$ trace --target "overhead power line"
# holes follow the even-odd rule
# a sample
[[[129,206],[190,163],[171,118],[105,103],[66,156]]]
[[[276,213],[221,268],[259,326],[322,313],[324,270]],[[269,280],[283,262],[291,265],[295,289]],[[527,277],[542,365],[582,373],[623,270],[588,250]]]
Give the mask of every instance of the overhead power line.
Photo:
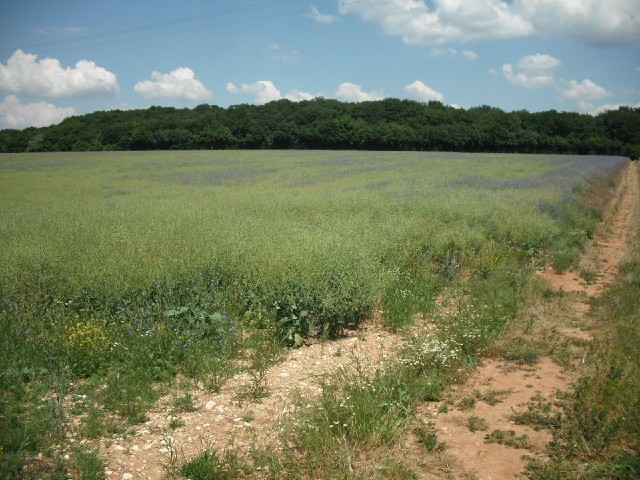
[[[199,30],[214,28],[229,25],[299,14],[309,12],[310,8],[308,4],[303,8],[259,16],[238,19],[201,26],[140,35],[123,39],[114,39],[99,43],[70,46],[63,46],[76,43],[118,36],[166,27],[173,27],[184,24],[196,22],[205,19],[216,18],[252,12],[277,7],[284,6],[301,2],[301,0],[272,0],[233,8],[224,9],[192,16],[177,18],[155,23],[141,25],[67,39],[55,40],[47,42],[11,47],[1,47],[0,52],[13,51],[20,49],[24,50],[36,48],[62,46],[58,48],[50,49],[50,51],[60,51],[119,43],[171,35]],[[330,2],[318,2],[319,6],[324,7],[338,3],[334,0]],[[352,0],[344,3],[360,3],[367,0]]]

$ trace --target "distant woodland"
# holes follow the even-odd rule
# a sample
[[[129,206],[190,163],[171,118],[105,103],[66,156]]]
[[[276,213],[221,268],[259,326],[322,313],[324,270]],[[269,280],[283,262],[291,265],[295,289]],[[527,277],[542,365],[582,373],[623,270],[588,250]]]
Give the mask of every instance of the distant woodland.
[[[506,112],[498,108],[487,106],[459,109],[436,102],[422,103],[410,100],[390,99],[358,103],[346,103],[331,99],[318,98],[309,101],[295,102],[280,100],[258,106],[243,104],[225,108],[204,104],[193,108],[151,107],[147,109],[103,111],[69,118],[51,127],[0,130],[0,152],[161,150],[224,149],[321,149],[402,150],[620,155],[635,158],[640,157],[640,108],[622,107],[595,116],[571,112],[548,111],[531,113],[527,111]]]

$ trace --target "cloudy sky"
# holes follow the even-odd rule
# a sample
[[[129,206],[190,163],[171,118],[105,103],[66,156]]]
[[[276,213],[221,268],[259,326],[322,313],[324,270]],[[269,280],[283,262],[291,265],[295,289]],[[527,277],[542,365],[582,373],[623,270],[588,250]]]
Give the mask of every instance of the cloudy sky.
[[[299,101],[319,96],[353,102],[395,97],[424,101],[435,100],[465,108],[481,105],[497,106],[505,110],[555,110],[594,113],[623,104],[640,107],[640,0],[305,0],[112,0],[101,2],[86,0],[0,0],[0,129],[55,124],[67,116],[100,110],[142,108],[154,105],[191,107],[204,103],[226,106],[242,103],[260,104],[283,98]]]

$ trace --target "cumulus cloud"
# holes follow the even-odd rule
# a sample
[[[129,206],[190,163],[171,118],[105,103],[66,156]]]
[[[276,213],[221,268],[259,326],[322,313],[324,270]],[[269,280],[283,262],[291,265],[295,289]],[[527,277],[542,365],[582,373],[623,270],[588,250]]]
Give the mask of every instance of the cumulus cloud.
[[[296,89],[292,90],[283,96],[275,85],[271,80],[258,80],[257,82],[251,83],[244,83],[238,86],[230,82],[227,85],[227,92],[237,94],[253,94],[253,103],[260,105],[285,98],[294,102],[301,102],[304,100],[312,100],[317,97],[321,97],[322,93],[311,93]]]
[[[616,104],[605,104],[598,106],[594,106],[588,103],[589,102],[585,102],[580,106],[587,107],[582,110],[588,110],[588,112],[595,115],[608,111],[613,110],[617,110],[621,107],[625,106],[635,108],[640,108],[640,102],[633,104],[622,104],[624,103]]]
[[[256,82],[248,84],[244,84],[237,86],[231,82],[227,83],[226,88],[228,92],[235,94],[254,94],[254,103],[260,105],[273,101],[279,100],[283,98],[294,102],[298,102],[306,100],[310,100],[323,95],[319,93],[314,94],[296,89],[289,91],[284,97],[272,81],[265,80],[261,80]]]
[[[55,105],[45,102],[22,104],[18,98],[14,95],[8,95],[0,105],[0,128],[9,128],[43,127],[58,123],[64,119],[71,116],[77,115],[76,109],[69,107],[56,107]]]
[[[532,25],[518,14],[509,4],[500,0],[434,0],[432,9],[424,0],[372,0],[365,2],[352,2],[348,0],[340,0],[339,9],[342,14],[357,14],[366,22],[378,24],[386,34],[401,37],[407,44],[440,45],[452,42],[462,42],[512,38],[529,35],[534,32]]]
[[[549,55],[539,54],[530,55],[522,57],[516,67],[512,64],[504,64],[502,70],[504,78],[510,83],[515,86],[527,88],[534,88],[549,87],[554,85],[555,81],[552,70],[562,65],[562,62],[558,59]]]
[[[203,100],[212,98],[213,94],[199,81],[195,77],[194,71],[189,68],[182,67],[174,70],[167,74],[165,74],[155,71],[151,72],[151,80],[145,80],[137,83],[134,88],[135,92],[139,95],[148,99],[161,98],[163,97],[181,99],[190,101]]]
[[[59,60],[50,58],[45,58],[38,61],[36,55],[17,50],[8,60],[6,65],[0,63],[0,89],[18,93],[25,93],[29,95],[56,98],[80,96],[116,96],[120,91],[116,75],[88,60],[81,60],[76,63],[75,68],[68,67],[63,68]]]
[[[585,79],[581,82],[577,82],[576,80],[570,80],[562,90],[561,94],[564,99],[580,101],[597,100],[611,96],[613,94],[589,79]]]
[[[521,69],[529,71],[534,71],[549,70],[561,66],[562,62],[558,59],[549,55],[536,53],[538,54],[528,55],[521,58],[518,65]]]
[[[504,78],[510,83],[515,86],[527,88],[536,88],[553,86],[554,81],[554,77],[547,72],[532,74],[528,72],[517,71],[512,64],[505,64],[502,69]]]
[[[349,82],[345,82],[340,84],[336,92],[336,96],[350,102],[357,102],[381,100],[385,98],[385,97],[382,91],[365,92],[360,85]]]
[[[579,0],[515,0],[512,8],[531,22],[537,32],[544,34],[554,34],[565,35],[590,45],[603,47],[625,45],[637,45],[640,41],[640,3],[636,0]]]
[[[427,102],[431,100],[434,100],[442,102],[444,101],[444,95],[441,93],[434,90],[422,82],[418,80],[404,87],[404,91],[409,95],[409,97],[420,101]]]
[[[311,10],[310,15],[312,19],[318,23],[322,24],[327,25],[331,24],[336,21],[337,17],[327,14],[322,14],[316,6],[312,4],[310,8]]]
[[[633,45],[640,43],[640,3],[636,0],[540,0],[442,0],[372,0],[365,2],[353,2],[349,0],[341,0],[339,6],[341,14],[357,14],[366,22],[378,24],[386,34],[401,37],[406,43],[429,45],[514,38],[538,34],[567,36],[590,45],[602,46]]]
[[[297,102],[308,100],[311,100],[318,97],[323,96],[320,94],[314,94],[294,89],[286,94],[284,98],[292,101]]]
[[[276,87],[273,82],[266,80],[261,80],[254,83],[237,86],[229,81],[226,86],[227,91],[234,94],[254,94],[254,103],[259,104],[264,104],[273,101],[278,100],[282,98],[280,91]]]

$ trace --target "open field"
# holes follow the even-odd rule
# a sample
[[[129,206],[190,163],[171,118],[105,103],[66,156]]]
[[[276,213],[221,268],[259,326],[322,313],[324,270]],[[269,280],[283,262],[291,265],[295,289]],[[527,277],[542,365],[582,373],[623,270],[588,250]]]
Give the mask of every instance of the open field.
[[[595,157],[425,153],[227,151],[195,152],[1,155],[0,160],[0,298],[2,366],[2,468],[9,475],[63,475],[101,461],[87,446],[75,451],[64,443],[70,429],[86,442],[110,434],[122,435],[147,419],[147,412],[175,379],[216,392],[237,371],[247,371],[253,380],[243,392],[244,399],[257,400],[269,387],[261,383],[265,369],[281,356],[282,347],[297,347],[308,337],[334,338],[380,311],[385,327],[394,331],[433,312],[444,290],[465,281],[465,315],[449,323],[442,318],[440,343],[416,344],[401,357],[412,367],[376,377],[374,392],[354,386],[354,396],[386,397],[385,409],[366,413],[395,425],[407,418],[415,397],[435,399],[461,368],[471,368],[517,312],[533,270],[551,263],[558,271],[569,269],[595,231],[601,205],[586,206],[582,196],[595,189],[606,193],[626,160],[618,157]],[[370,448],[395,436],[385,423],[374,436],[358,431],[353,440]],[[190,408],[189,392],[176,397],[176,410]],[[295,442],[301,434],[294,431],[287,442]]]

